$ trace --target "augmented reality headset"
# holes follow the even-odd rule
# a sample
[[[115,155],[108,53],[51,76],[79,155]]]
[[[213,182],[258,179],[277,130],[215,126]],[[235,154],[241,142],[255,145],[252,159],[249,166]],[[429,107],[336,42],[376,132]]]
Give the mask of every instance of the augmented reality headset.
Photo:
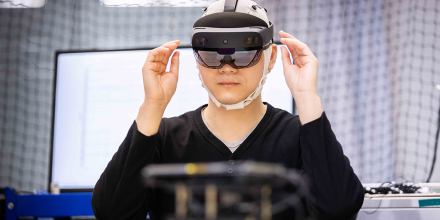
[[[235,12],[235,6],[232,13],[227,7],[229,1],[227,0],[225,4],[225,11],[204,16],[195,22],[192,31],[192,46],[196,61],[201,65],[208,68],[217,69],[222,68],[226,63],[234,68],[238,69],[251,67],[256,64],[260,60],[263,51],[269,47],[273,38],[273,24],[269,21],[269,25],[263,20],[256,16],[244,13]]]

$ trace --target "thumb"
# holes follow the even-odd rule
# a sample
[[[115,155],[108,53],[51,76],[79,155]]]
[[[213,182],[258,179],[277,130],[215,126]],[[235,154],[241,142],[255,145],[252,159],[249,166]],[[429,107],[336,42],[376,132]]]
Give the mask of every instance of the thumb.
[[[284,48],[286,47],[284,46],[281,47],[282,55],[282,61],[284,70],[286,70],[288,66],[293,65],[291,59],[290,55],[287,49],[288,48]]]
[[[178,78],[179,70],[179,56],[180,52],[178,51],[176,51],[173,55],[171,59],[170,70],[170,72],[174,74],[176,77],[177,78]]]

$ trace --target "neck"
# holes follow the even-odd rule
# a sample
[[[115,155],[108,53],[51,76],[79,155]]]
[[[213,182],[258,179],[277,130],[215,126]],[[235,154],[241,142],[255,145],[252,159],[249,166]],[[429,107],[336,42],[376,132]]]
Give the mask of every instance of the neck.
[[[210,128],[215,131],[222,133],[238,134],[239,137],[242,133],[246,134],[264,115],[266,111],[267,106],[262,103],[261,94],[248,105],[242,109],[228,110],[222,106],[218,108],[213,101],[209,98],[208,106],[204,109],[203,113],[206,121]]]

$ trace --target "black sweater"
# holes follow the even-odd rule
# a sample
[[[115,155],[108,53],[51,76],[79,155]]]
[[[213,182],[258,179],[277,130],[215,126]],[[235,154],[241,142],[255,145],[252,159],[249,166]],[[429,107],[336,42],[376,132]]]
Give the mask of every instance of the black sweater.
[[[330,123],[323,111],[321,117],[304,125],[300,123],[299,117],[283,110],[275,108],[265,102],[267,106],[267,111],[258,125],[245,141],[233,153],[207,129],[201,117],[201,110],[206,104],[193,111],[189,112],[177,117],[163,118],[160,124],[158,133],[150,136],[143,135],[137,128],[136,121],[131,127],[127,135],[95,186],[92,199],[92,206],[97,219],[144,219],[149,211],[151,219],[160,219],[161,213],[168,209],[170,201],[159,195],[154,190],[145,188],[140,181],[140,172],[143,167],[150,164],[215,162],[233,160],[249,160],[278,163],[288,168],[297,168],[308,177],[310,193],[314,199],[308,201],[308,209],[320,219],[349,219],[357,213],[362,205],[364,196],[363,187],[351,167],[348,158],[344,156],[342,148],[331,128]]]

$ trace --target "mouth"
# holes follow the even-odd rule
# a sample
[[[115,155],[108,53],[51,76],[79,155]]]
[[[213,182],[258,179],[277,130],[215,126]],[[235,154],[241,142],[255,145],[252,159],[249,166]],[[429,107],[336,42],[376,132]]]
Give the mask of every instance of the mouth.
[[[221,85],[227,87],[232,87],[238,85],[239,83],[228,82],[224,82],[222,83],[218,83]]]

